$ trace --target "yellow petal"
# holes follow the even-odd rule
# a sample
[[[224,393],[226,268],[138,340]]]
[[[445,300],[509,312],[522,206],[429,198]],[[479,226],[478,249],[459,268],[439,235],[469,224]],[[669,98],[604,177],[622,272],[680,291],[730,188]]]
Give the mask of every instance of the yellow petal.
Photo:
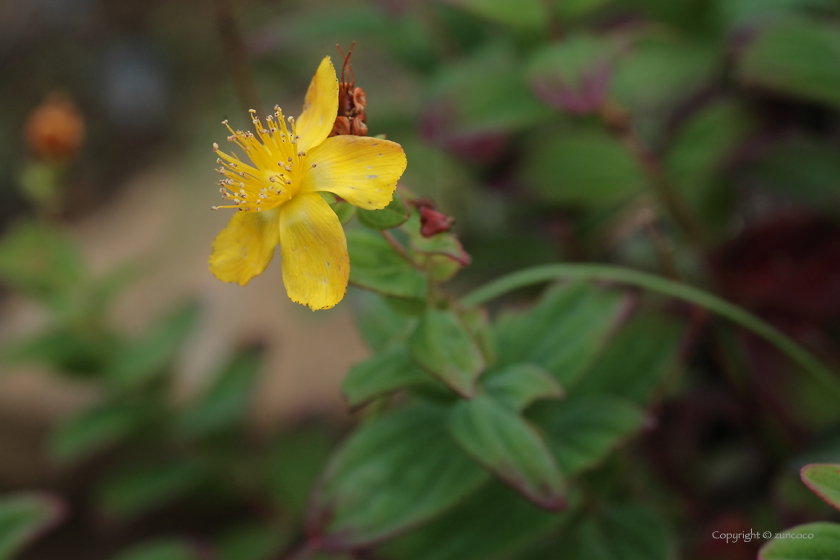
[[[388,205],[392,198],[397,182],[407,166],[405,153],[399,144],[389,141],[375,138],[354,136],[336,136],[328,139],[307,153],[304,164],[308,170],[301,183],[301,193],[306,192],[328,191],[341,197],[356,206],[367,209],[381,209]]]
[[[335,306],[345,295],[349,277],[350,263],[344,231],[337,216],[326,201],[317,193],[296,195],[292,200],[280,207],[280,230],[283,279],[289,297],[295,302],[309,306],[312,310],[326,309]]]
[[[209,260],[210,270],[219,280],[244,285],[264,271],[272,260],[275,248],[280,239],[279,230],[279,208],[260,212],[238,212],[234,214],[229,223],[219,234],[213,244],[213,251]]]
[[[324,57],[311,82],[306,95],[302,113],[297,121],[296,132],[299,137],[298,144],[298,151],[307,152],[325,140],[331,131],[337,115],[338,105],[338,81],[330,57]]]

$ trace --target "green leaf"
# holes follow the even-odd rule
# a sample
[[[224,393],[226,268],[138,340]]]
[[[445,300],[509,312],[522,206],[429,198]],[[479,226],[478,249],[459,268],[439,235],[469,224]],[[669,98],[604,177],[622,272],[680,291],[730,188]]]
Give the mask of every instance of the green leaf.
[[[452,412],[449,424],[449,430],[455,440],[467,454],[534,503],[546,509],[557,511],[566,507],[565,488],[562,476],[545,444],[536,430],[512,410],[495,401],[492,397],[479,394],[469,401],[459,402]]]
[[[584,17],[597,10],[614,1],[612,0],[555,0],[554,6],[555,12],[561,20],[575,20]]]
[[[46,364],[60,373],[82,376],[96,376],[105,370],[117,344],[113,338],[104,333],[100,337],[98,332],[91,336],[71,329],[59,328],[14,343],[4,347],[1,355],[2,361],[11,364],[32,362]]]
[[[535,506],[503,484],[494,481],[466,500],[460,505],[434,521],[384,546],[383,551],[388,557],[407,558],[414,560],[483,560],[501,558],[521,558],[520,552],[549,534],[559,531],[573,520],[580,501],[580,494],[570,493],[570,508],[563,513],[549,512]]]
[[[810,489],[827,503],[840,511],[840,464],[809,464],[801,469],[801,479]]]
[[[428,286],[427,278],[423,272],[415,268],[399,254],[378,233],[362,230],[352,230],[347,232],[348,249],[351,261],[350,282],[359,287],[390,296],[425,299]]]
[[[51,300],[61,292],[69,290],[83,278],[84,268],[81,253],[77,245],[67,233],[42,224],[34,223],[20,223],[11,229],[0,241],[0,280],[27,294],[37,298]]]
[[[46,495],[32,493],[8,494],[0,498],[0,560],[11,560],[21,549],[38,536],[60,521],[64,516],[64,508],[61,502],[56,499]]]
[[[542,27],[548,21],[548,15],[545,4],[540,0],[520,0],[513,2],[506,0],[458,0],[457,4],[474,14],[502,24],[517,28],[535,28]]]
[[[290,511],[297,516],[302,516],[306,509],[311,492],[319,472],[323,469],[334,446],[335,436],[322,425],[304,426],[280,435],[272,445],[270,456],[266,468],[267,485],[272,498],[279,504],[283,511]]]
[[[804,13],[829,10],[833,9],[836,14],[837,3],[833,0],[732,0],[719,2],[718,9],[721,13],[722,18],[728,26],[733,27],[748,25],[753,27],[758,22],[779,20],[784,17],[796,16]]]
[[[278,557],[283,548],[289,544],[292,536],[285,525],[280,527],[254,523],[253,524],[243,525],[225,531],[218,540],[216,560],[271,560]]]
[[[489,135],[506,134],[526,129],[542,122],[551,117],[551,111],[537,101],[530,88],[523,73],[519,56],[507,41],[501,40],[488,44],[456,62],[440,66],[431,83],[428,105],[431,111],[444,109],[453,116],[438,125],[437,135],[455,141]],[[435,176],[441,172],[437,169]]]
[[[180,436],[188,438],[203,436],[242,425],[247,417],[258,376],[263,363],[263,350],[259,346],[240,350],[217,375],[208,389],[201,395],[197,401],[186,408],[177,419],[175,430]]]
[[[415,405],[408,408],[390,412],[360,427],[339,449],[332,458],[311,498],[309,516],[309,534],[319,535],[324,547],[330,549],[358,548],[379,541],[428,521],[456,505],[488,479],[487,473],[464,455],[446,433],[444,409]]]
[[[720,168],[738,144],[744,139],[751,129],[749,118],[742,108],[732,102],[720,101],[702,109],[683,125],[676,136],[665,159],[665,166],[672,182],[694,199],[701,193],[697,193]]]
[[[98,503],[106,513],[126,518],[133,517],[180,498],[191,492],[203,481],[205,472],[202,466],[196,462],[186,460],[172,461],[150,465],[131,466],[108,476],[98,488]]]
[[[403,388],[425,383],[430,381],[430,376],[411,358],[406,344],[396,344],[378,353],[367,360],[351,367],[342,385],[342,390],[347,399],[350,406],[355,407],[381,396]]]
[[[617,398],[600,396],[590,396],[564,400],[560,402],[544,402],[535,404],[528,415],[543,432],[545,441],[554,456],[561,471],[569,478],[596,465],[628,438],[637,433],[644,427],[647,419],[644,411],[635,405]]]
[[[836,155],[836,149],[833,145],[820,143],[803,138],[794,138],[773,146],[760,158],[746,167],[746,175],[752,183],[767,187],[796,202],[804,202],[821,209],[835,201],[840,191],[840,162]]]
[[[590,110],[595,110],[602,101],[608,85],[608,66],[618,49],[612,42],[601,37],[576,34],[565,38],[560,42],[549,44],[537,50],[528,61],[528,76],[537,89],[546,88],[556,93],[574,94],[576,98],[585,97],[592,103]]]
[[[153,326],[142,339],[129,345],[116,356],[109,370],[109,376],[116,385],[123,387],[130,387],[139,385],[152,380],[166,373],[181,346],[196,324],[200,309],[198,305],[190,304],[175,311]]]
[[[840,107],[840,28],[833,24],[791,20],[778,23],[765,29],[747,48],[740,60],[739,71],[740,79],[748,85],[756,85],[778,92]]]
[[[176,539],[162,539],[149,542],[133,547],[115,556],[112,560],[199,560],[199,556],[196,550],[184,541]]]
[[[461,320],[473,339],[475,340],[481,350],[485,360],[488,365],[495,363],[497,355],[497,346],[494,333],[490,327],[490,319],[487,310],[479,307],[475,307],[467,310],[461,314]]]
[[[482,353],[457,316],[450,310],[429,309],[422,318],[419,325],[409,340],[409,349],[414,360],[430,373],[461,396],[468,398],[474,394],[476,381],[485,366]]]
[[[104,404],[82,412],[76,416],[65,421],[52,433],[48,444],[50,454],[56,461],[77,461],[114,444],[134,433],[148,422],[154,413],[152,408],[146,403],[113,402]]]
[[[598,288],[583,282],[573,282],[560,285],[550,290],[534,308],[524,313],[512,314],[500,319],[495,328],[499,351],[498,367],[528,362],[538,365],[552,373],[562,386],[569,386],[584,372],[588,369],[599,353],[625,306],[626,300],[622,292]]]
[[[527,560],[554,560],[557,556],[557,550],[562,550],[564,559],[571,560],[670,560],[676,557],[676,548],[674,539],[667,525],[660,515],[648,507],[632,504],[627,505],[612,506],[597,514],[586,518],[573,529],[554,542],[541,553],[526,556]]]
[[[634,114],[645,114],[657,119],[670,114],[668,110],[713,80],[718,74],[723,58],[721,47],[715,43],[704,43],[666,38],[660,33],[650,32],[651,37],[640,37],[632,46],[628,54],[618,59],[614,72],[612,93],[615,100]]]
[[[409,301],[398,298],[388,298],[364,291],[357,291],[353,299],[357,322],[363,338],[372,350],[378,351],[396,342],[404,340],[413,332],[416,327],[418,320],[390,304],[393,301]]]
[[[763,546],[759,552],[759,560],[836,560],[838,551],[840,547],[840,525],[826,522],[817,522],[794,527],[781,532],[784,538],[775,538]]]
[[[346,225],[356,214],[358,208],[345,201],[334,203],[331,207],[338,217],[341,224]]]
[[[524,364],[515,364],[487,374],[483,386],[487,393],[500,403],[516,411],[520,411],[524,409],[534,401],[544,399],[559,399],[563,397],[564,393],[563,389],[553,376],[541,367],[526,363]]]
[[[393,199],[385,208],[378,210],[372,210],[358,209],[357,214],[359,222],[367,228],[377,230],[385,230],[397,227],[404,223],[409,218],[410,212],[408,206],[404,199],[401,195],[394,193]]]
[[[594,128],[584,129],[571,132],[566,131],[543,139],[529,151],[523,166],[524,180],[530,185],[547,201],[570,205],[601,206],[623,201],[645,189],[647,185],[647,180],[641,166],[625,149],[620,142],[602,130]]]
[[[569,389],[570,395],[610,395],[624,398],[639,405],[646,404],[655,390],[676,366],[680,340],[682,335],[681,326],[678,322],[657,317],[642,317],[631,321],[620,331],[591,370]]]

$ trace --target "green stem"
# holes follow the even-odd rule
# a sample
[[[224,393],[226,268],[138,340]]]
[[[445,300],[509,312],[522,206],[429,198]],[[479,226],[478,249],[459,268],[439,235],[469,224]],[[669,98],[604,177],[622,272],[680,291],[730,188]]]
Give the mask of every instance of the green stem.
[[[561,279],[608,280],[636,286],[682,300],[708,309],[750,330],[775,346],[808,373],[815,381],[840,400],[840,381],[835,373],[803,347],[753,314],[717,296],[691,286],[654,275],[618,266],[594,264],[553,264],[533,267],[503,276],[467,294],[460,302],[467,307],[479,305],[511,291],[534,284]]]

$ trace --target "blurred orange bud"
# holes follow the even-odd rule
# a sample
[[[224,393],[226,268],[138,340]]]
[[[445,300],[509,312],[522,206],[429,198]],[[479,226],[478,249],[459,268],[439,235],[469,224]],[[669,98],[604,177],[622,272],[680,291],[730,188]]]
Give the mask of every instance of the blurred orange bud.
[[[52,161],[73,159],[78,153],[85,136],[85,122],[76,105],[66,95],[54,93],[48,96],[43,103],[34,109],[27,118],[24,129],[24,133],[27,145],[37,158]]]

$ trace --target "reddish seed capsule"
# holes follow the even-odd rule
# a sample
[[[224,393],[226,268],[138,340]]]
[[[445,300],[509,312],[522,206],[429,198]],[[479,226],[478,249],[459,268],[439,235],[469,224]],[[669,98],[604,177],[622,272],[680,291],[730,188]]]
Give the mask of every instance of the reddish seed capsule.
[[[421,229],[421,234],[425,237],[430,237],[436,234],[449,231],[454,223],[455,219],[436,210],[432,202],[428,199],[424,199],[415,202],[420,215]]]
[[[346,57],[338,44],[337,46],[344,60],[339,87],[339,98],[337,118],[330,136],[343,135],[367,136],[366,116],[364,110],[366,106],[366,94],[363,89],[355,86],[355,76],[350,61],[355,43],[354,41]]]

